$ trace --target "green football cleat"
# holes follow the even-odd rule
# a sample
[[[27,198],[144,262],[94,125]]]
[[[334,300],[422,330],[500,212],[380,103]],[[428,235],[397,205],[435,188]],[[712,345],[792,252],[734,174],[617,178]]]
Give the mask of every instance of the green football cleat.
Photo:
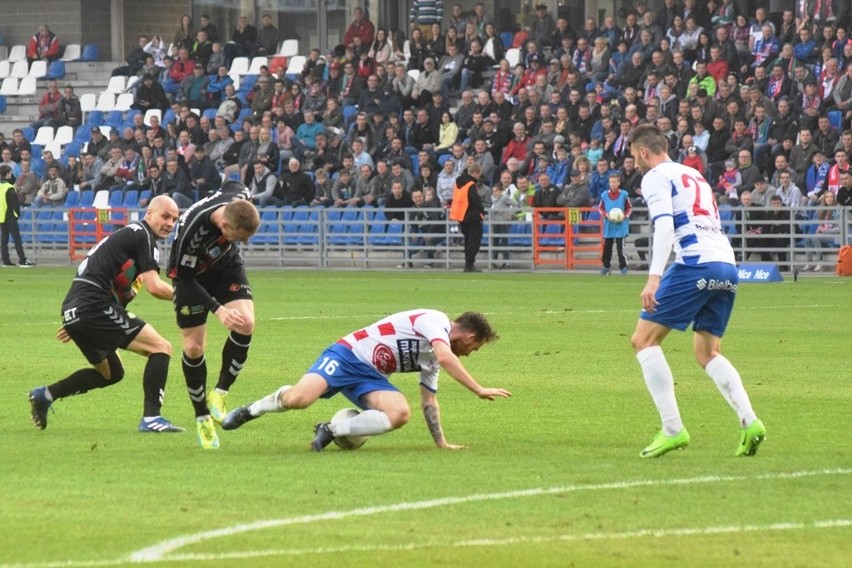
[[[746,428],[741,429],[740,434],[740,442],[737,450],[735,456],[751,456],[755,455],[761,443],[765,440],[766,434],[766,428],[760,419],[756,419],[751,425]]]
[[[214,422],[212,418],[208,416],[206,419],[196,422],[197,428],[197,436],[199,444],[202,449],[215,449],[219,448],[219,441]]]
[[[659,457],[673,450],[685,448],[690,443],[690,436],[684,427],[677,435],[671,437],[665,435],[663,431],[658,432],[650,445],[649,445],[640,452],[640,457],[644,458]]]
[[[207,401],[207,405],[211,416],[216,423],[221,424],[222,420],[227,416],[228,412],[226,404],[227,393],[221,393],[214,390],[208,394]]]

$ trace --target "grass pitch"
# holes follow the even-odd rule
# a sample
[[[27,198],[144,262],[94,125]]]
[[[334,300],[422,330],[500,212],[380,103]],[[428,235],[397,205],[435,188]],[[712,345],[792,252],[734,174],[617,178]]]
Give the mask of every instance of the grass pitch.
[[[431,306],[454,316],[468,308],[486,312],[502,338],[464,361],[482,385],[507,387],[515,395],[510,400],[480,401],[443,373],[439,397],[447,440],[469,446],[457,452],[435,450],[419,410],[416,373],[393,377],[412,403],[412,421],[401,430],[371,440],[358,451],[309,452],[313,424],[349,404],[341,396],[303,411],[265,417],[236,431],[220,433],[222,449],[206,452],[198,449],[178,356],[173,357],[163,414],[189,431],[176,435],[140,435],[135,430],[142,411],[141,356],[124,355],[127,375],[120,385],[58,402],[44,433],[32,428],[25,398],[28,389],[55,381],[86,364],[76,348],[52,339],[72,270],[41,268],[0,272],[0,456],[0,567],[124,565],[134,560],[168,566],[244,565],[375,566],[840,566],[852,556],[852,442],[850,438],[849,303],[852,281],[824,278],[770,285],[744,284],[723,348],[742,374],[756,410],[768,427],[768,437],[756,458],[735,458],[737,418],[691,357],[691,334],[672,333],[664,346],[676,378],[680,408],[693,439],[690,448],[652,461],[637,457],[659,424],[629,345],[645,276],[406,273],[252,271],[258,323],[246,368],[231,392],[230,404],[242,404],[298,379],[323,348],[345,334],[396,310]],[[144,294],[131,307],[181,350],[170,304]],[[225,331],[212,319],[208,353],[210,375],[217,373]]]

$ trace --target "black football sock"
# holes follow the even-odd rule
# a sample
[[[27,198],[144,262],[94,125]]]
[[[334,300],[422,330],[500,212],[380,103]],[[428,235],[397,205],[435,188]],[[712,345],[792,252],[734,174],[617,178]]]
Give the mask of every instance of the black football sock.
[[[76,371],[66,378],[59,381],[47,387],[54,401],[55,400],[78,394],[83,394],[91,390],[108,387],[120,381],[123,377],[123,373],[119,375],[117,379],[105,379],[95,368],[86,368]]]
[[[160,415],[163,401],[164,391],[167,380],[170,355],[166,353],[156,353],[149,356],[144,370],[143,377],[144,406],[143,413],[143,417],[154,417]]]
[[[247,359],[247,355],[251,341],[251,335],[243,335],[232,331],[229,335],[223,348],[222,355],[222,365],[216,388],[224,391],[228,391],[237,378],[243,367]]]
[[[194,360],[184,353],[182,359],[182,366],[185,378],[187,388],[196,417],[209,414],[206,404],[206,377],[207,373],[205,356],[202,356]]]

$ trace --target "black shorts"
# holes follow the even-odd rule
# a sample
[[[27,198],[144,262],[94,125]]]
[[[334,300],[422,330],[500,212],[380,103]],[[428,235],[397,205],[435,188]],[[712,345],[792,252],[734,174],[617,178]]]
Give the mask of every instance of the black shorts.
[[[62,308],[62,319],[65,330],[91,364],[97,364],[119,348],[126,349],[147,323],[117,303],[100,303],[79,305],[75,299],[67,299]]]
[[[253,300],[252,293],[243,264],[232,264],[212,273],[206,272],[197,277],[198,284],[212,296],[218,303],[223,305],[235,300]],[[173,300],[175,308],[178,327],[184,329],[200,326],[206,323],[208,312],[204,299],[199,297],[192,286],[183,285],[180,280],[174,280],[174,293]]]

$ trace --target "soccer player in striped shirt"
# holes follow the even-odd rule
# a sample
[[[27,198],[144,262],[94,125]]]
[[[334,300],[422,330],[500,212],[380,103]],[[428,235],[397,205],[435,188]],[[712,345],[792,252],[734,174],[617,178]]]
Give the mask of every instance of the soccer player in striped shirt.
[[[464,447],[446,442],[441,425],[437,394],[439,369],[443,368],[448,374],[480,398],[487,400],[512,396],[506,389],[482,387],[462,365],[460,358],[497,339],[496,333],[482,314],[468,311],[452,321],[443,313],[428,308],[397,313],[347,335],[327,348],[295,386],[286,385],[264,398],[230,412],[222,422],[223,429],[232,430],[268,412],[282,412],[307,408],[319,398],[329,398],[340,393],[363,411],[357,415],[335,423],[324,422],[316,425],[312,449],[320,452],[337,436],[376,436],[402,427],[409,420],[410,408],[404,396],[388,379],[395,372],[419,372],[421,403],[426,423],[438,448],[455,449]]]
[[[753,410],[739,374],[731,362],[721,354],[721,340],[732,312],[738,281],[738,273],[733,250],[722,229],[712,189],[699,172],[669,159],[667,140],[655,125],[640,125],[629,135],[630,150],[644,176],[640,186],[654,227],[653,251],[648,280],[641,294],[643,310],[631,341],[645,378],[645,382],[662,420],[662,429],[641,453],[640,457],[658,457],[689,444],[690,437],[682,422],[675,397],[673,375],[660,346],[671,329],[686,330],[691,323],[694,333],[694,351],[696,359],[713,381],[738,417],[741,429],[737,456],[753,456],[766,435],[766,429]],[[666,270],[666,264],[674,246],[675,262]]]

